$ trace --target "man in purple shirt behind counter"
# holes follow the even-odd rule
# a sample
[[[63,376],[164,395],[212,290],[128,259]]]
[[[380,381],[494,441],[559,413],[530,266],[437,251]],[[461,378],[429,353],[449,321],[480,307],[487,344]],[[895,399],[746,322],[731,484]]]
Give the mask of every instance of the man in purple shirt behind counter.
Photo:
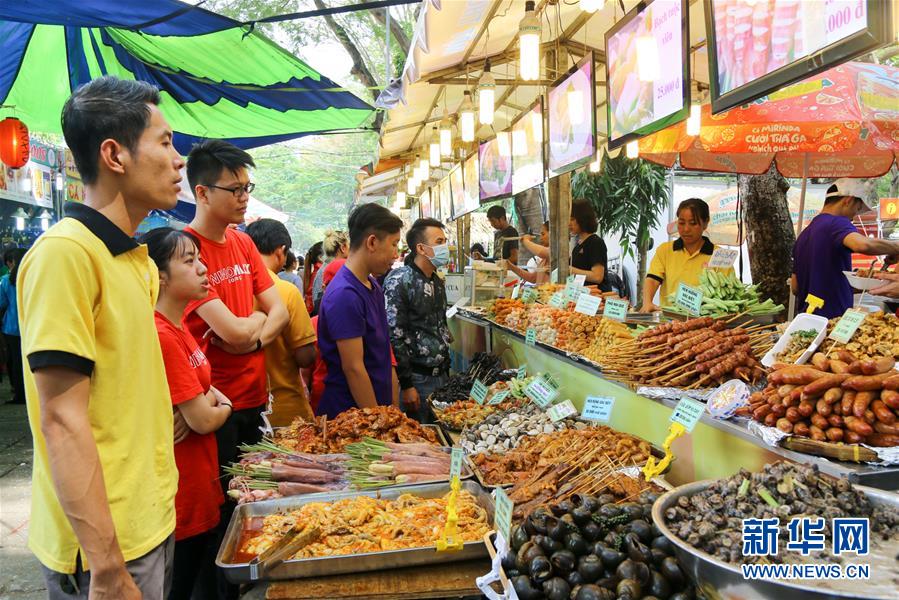
[[[853,305],[853,291],[842,271],[852,270],[851,257],[853,252],[872,256],[888,255],[886,263],[894,263],[899,252],[899,243],[863,236],[851,222],[855,217],[871,210],[864,200],[868,193],[862,181],[857,179],[843,178],[837,180],[827,190],[823,209],[801,233],[794,246],[793,261],[792,291],[797,297],[798,312],[805,311],[807,294],[812,294],[822,299],[825,305],[815,313],[828,318],[840,317]]]
[[[402,220],[387,209],[377,204],[365,204],[353,210],[348,219],[350,242],[349,256],[324,293],[319,314],[318,329],[319,349],[328,369],[324,392],[316,412],[332,418],[351,408],[362,408],[394,404],[394,378],[384,292],[375,277],[386,273],[396,259]]]

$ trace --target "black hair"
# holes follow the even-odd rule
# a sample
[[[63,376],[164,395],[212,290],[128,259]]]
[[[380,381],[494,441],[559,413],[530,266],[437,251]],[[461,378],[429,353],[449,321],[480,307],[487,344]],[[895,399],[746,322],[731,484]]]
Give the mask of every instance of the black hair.
[[[241,168],[256,166],[250,154],[227,141],[211,139],[193,145],[187,160],[187,174],[189,183],[193,192],[197,185],[214,185],[225,169],[233,173],[237,172]]]
[[[474,252],[478,252],[479,253],[483,256],[484,256],[488,255],[485,249],[481,243],[476,243],[471,246],[470,251],[471,254],[474,254]]]
[[[488,219],[506,219],[507,217],[506,212],[503,206],[499,205],[494,205],[488,209],[486,215]]]
[[[259,251],[263,255],[271,255],[279,248],[283,246],[288,252],[292,245],[292,241],[289,232],[282,222],[269,218],[263,218],[249,224],[246,229],[246,232],[253,241]]]
[[[312,283],[312,271],[315,264],[321,260],[323,251],[323,242],[319,241],[312,245],[308,250],[304,262],[303,285],[303,289],[307,290]]]
[[[298,267],[304,267],[305,265],[305,261],[303,256],[301,255],[295,255],[295,259]]]
[[[284,270],[289,270],[293,268],[297,265],[297,258],[292,251],[288,250],[286,253],[286,257],[285,261]]]
[[[200,242],[194,235],[186,231],[178,230],[168,227],[162,227],[149,231],[139,238],[139,243],[147,245],[148,253],[160,272],[167,272],[170,261],[180,249],[183,249],[188,242],[194,246],[199,253]]]
[[[582,232],[591,233],[596,233],[598,226],[598,221],[594,209],[588,201],[580,199],[573,202],[571,206],[571,211],[570,215],[577,223]]]
[[[9,250],[4,255],[6,260],[14,263],[9,275],[9,281],[11,286],[15,287],[18,270],[23,258],[28,250],[26,249],[17,247]]]
[[[90,185],[96,182],[99,174],[99,157],[100,147],[104,140],[112,139],[132,152],[136,152],[138,141],[148,126],[151,111],[147,104],[159,105],[161,98],[156,87],[141,81],[120,79],[112,76],[104,76],[80,86],[66,101],[61,112],[61,124],[64,137],[84,184]]]
[[[386,235],[399,233],[403,225],[402,220],[385,207],[374,203],[367,203],[359,206],[350,213],[348,220],[348,227],[350,239],[350,250],[357,250],[370,235],[374,234],[380,240]]]
[[[430,227],[434,227],[444,229],[444,224],[436,219],[428,218],[420,218],[415,221],[412,226],[407,232],[406,237],[406,243],[410,252],[410,256],[415,256],[416,252],[416,246],[425,241],[425,230]]]
[[[676,215],[679,215],[681,210],[689,209],[694,219],[696,219],[702,223],[710,223],[710,210],[708,204],[704,201],[698,198],[690,198],[681,202],[677,208]]]
[[[15,251],[19,248],[15,246],[10,246],[4,250],[3,257],[4,264],[9,262],[13,262],[14,258]]]

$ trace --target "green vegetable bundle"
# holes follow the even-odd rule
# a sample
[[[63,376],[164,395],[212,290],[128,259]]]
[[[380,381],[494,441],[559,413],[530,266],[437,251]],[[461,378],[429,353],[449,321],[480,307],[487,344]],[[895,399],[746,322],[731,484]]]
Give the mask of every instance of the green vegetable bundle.
[[[776,314],[784,310],[784,306],[769,299],[761,301],[756,285],[744,285],[732,271],[724,272],[706,269],[701,273],[699,288],[703,295],[700,315],[705,316],[719,317],[744,312],[755,316]],[[685,312],[679,307],[674,306],[676,294],[669,294],[667,303],[671,305],[665,309],[674,312]]]

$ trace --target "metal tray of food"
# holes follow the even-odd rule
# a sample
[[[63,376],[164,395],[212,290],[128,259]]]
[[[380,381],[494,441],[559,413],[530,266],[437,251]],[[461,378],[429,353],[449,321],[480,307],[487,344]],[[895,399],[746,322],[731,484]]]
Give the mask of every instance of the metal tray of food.
[[[287,512],[312,502],[329,502],[362,496],[393,499],[407,493],[426,498],[442,497],[451,490],[448,482],[389,487],[377,490],[361,491],[332,492],[289,497],[240,505],[235,509],[216,557],[216,565],[223,569],[230,582],[243,583],[259,580],[279,580],[371,571],[482,558],[488,555],[484,541],[466,542],[461,551],[447,552],[437,552],[434,546],[350,555],[293,560],[286,561],[261,577],[257,577],[256,570],[249,562],[235,563],[230,560],[236,552],[241,539],[244,520]],[[489,492],[473,481],[463,481],[460,486],[475,497],[479,505],[486,510],[488,527],[492,524],[494,516],[494,504]]]
[[[675,548],[676,555],[685,572],[696,584],[700,591],[714,591],[713,597],[723,600],[741,600],[747,598],[758,600],[847,600],[851,598],[885,598],[894,596],[880,594],[875,591],[858,589],[857,593],[831,589],[823,579],[816,586],[783,580],[746,580],[739,565],[730,564],[686,543],[671,531],[664,516],[667,509],[676,503],[680,497],[697,494],[708,488],[716,480],[705,480],[682,485],[661,496],[653,506],[652,515],[654,523],[665,537],[669,539]],[[855,484],[854,488],[864,493],[873,505],[899,507],[899,495]],[[868,580],[856,580],[853,584],[864,585]],[[871,575],[879,570],[872,566]],[[887,588],[893,585],[887,580]],[[866,556],[864,562],[871,562]]]
[[[471,460],[469,455],[465,454],[465,465],[473,474],[475,480],[483,487],[489,489],[499,487],[506,489],[514,487],[517,484],[513,483],[489,484],[485,480],[482,473],[476,464]],[[664,450],[656,445],[650,443],[651,452],[652,456],[656,458],[657,461],[662,459],[665,455]],[[671,470],[671,465],[677,457],[673,457],[671,462],[664,470],[661,475],[667,474]],[[636,468],[641,469],[645,465],[640,465],[622,467],[622,470]]]

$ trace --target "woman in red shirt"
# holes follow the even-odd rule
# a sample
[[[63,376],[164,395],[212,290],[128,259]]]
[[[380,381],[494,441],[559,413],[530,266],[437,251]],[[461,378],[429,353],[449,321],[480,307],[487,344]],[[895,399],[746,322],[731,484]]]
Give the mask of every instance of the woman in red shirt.
[[[210,546],[215,543],[213,530],[219,521],[220,505],[225,501],[218,478],[219,470],[215,432],[223,424],[233,410],[229,399],[210,385],[211,371],[209,362],[183,323],[184,311],[189,302],[203,298],[208,294],[206,268],[199,259],[198,243],[192,234],[168,228],[160,228],[149,232],[141,239],[158,268],[160,287],[155,316],[172,403],[176,411],[180,412],[191,431],[185,439],[175,445],[174,452],[179,475],[179,484],[175,500],[176,508],[175,550],[170,600],[189,599],[202,562],[210,555]]]

